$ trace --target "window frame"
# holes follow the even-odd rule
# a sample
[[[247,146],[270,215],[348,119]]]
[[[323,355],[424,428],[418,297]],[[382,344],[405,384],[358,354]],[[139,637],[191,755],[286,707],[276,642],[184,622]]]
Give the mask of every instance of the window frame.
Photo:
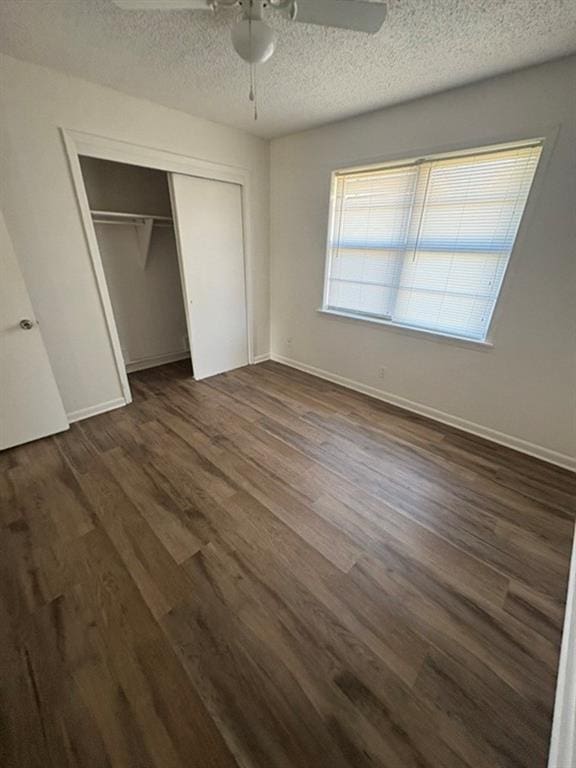
[[[322,303],[317,312],[336,319],[358,321],[413,335],[480,349],[489,349],[494,347],[493,335],[494,323],[515,262],[514,256],[529,224],[535,200],[539,194],[540,180],[546,166],[560,126],[555,126],[552,131],[540,132],[527,137],[496,140],[480,144],[452,145],[453,149],[438,148],[406,155],[397,155],[393,157],[369,159],[349,165],[343,165],[330,170],[328,225],[325,246],[324,273]],[[528,146],[539,146],[541,150],[517,233],[506,266],[498,294],[494,303],[484,339],[477,339],[428,328],[399,323],[386,316],[380,316],[333,307],[328,304],[329,286],[332,264],[333,250],[330,246],[336,219],[336,191],[339,175],[398,167],[408,167],[432,161],[470,156]]]

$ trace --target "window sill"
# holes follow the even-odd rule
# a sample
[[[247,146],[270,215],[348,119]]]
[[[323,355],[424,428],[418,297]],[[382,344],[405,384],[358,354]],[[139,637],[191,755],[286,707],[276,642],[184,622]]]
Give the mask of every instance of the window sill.
[[[480,350],[489,350],[493,348],[493,342],[486,340],[476,340],[444,333],[391,322],[386,320],[372,317],[359,315],[339,310],[324,308],[319,308],[317,311],[322,314],[334,317],[384,326],[391,330],[421,337],[426,337],[431,340],[449,343],[467,347],[471,347]]]

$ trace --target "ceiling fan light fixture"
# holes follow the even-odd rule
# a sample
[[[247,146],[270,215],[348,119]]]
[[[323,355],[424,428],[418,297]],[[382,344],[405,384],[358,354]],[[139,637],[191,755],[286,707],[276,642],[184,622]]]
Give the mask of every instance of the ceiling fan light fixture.
[[[274,52],[277,38],[275,32],[260,19],[251,19],[244,17],[239,20],[232,28],[231,34],[232,44],[238,55],[248,63],[257,64],[267,61]]]

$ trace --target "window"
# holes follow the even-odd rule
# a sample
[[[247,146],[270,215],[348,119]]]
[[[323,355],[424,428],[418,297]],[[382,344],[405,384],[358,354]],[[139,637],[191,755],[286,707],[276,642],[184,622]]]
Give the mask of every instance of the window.
[[[429,157],[409,162],[334,173],[333,180],[324,310],[347,314],[479,341],[485,340],[508,262],[541,152],[541,141],[528,144],[485,148],[464,154]]]

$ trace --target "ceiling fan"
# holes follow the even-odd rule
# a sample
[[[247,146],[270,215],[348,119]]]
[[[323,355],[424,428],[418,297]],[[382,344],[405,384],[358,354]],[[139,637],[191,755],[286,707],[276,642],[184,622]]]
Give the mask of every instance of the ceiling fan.
[[[276,34],[263,20],[264,12],[278,12],[293,21],[309,24],[332,27],[373,34],[379,31],[386,17],[386,6],[383,2],[368,0],[112,0],[119,8],[126,10],[166,10],[215,11],[224,8],[239,7],[240,13],[231,32],[233,46],[240,57],[251,64],[263,63],[272,56],[276,43]]]
[[[373,34],[379,31],[386,17],[386,5],[379,0],[112,0],[122,10],[172,11],[176,10],[211,11],[237,7],[240,11],[231,31],[232,45],[240,57],[250,64],[250,85],[249,98],[254,104],[254,120],[258,118],[256,91],[255,65],[266,61],[274,54],[277,38],[275,31],[263,21],[264,13],[276,12],[293,21],[309,24],[332,27]]]

